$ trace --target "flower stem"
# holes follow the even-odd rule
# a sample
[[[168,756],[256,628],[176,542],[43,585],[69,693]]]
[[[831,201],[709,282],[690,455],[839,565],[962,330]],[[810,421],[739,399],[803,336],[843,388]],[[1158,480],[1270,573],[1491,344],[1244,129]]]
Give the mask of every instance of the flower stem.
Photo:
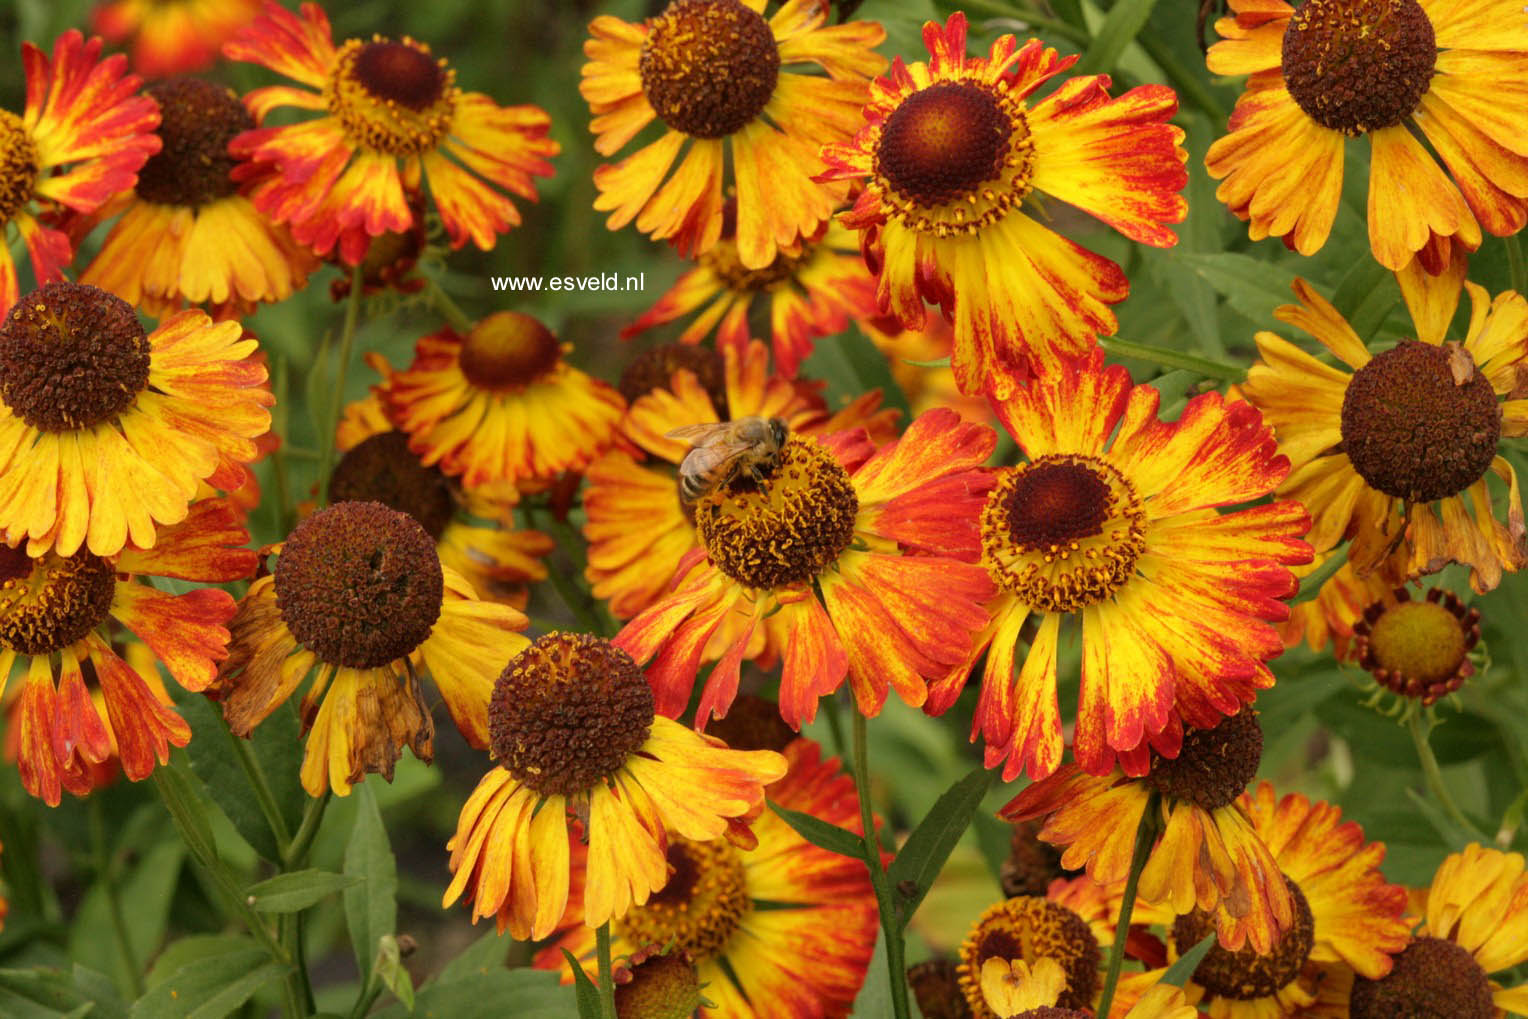
[[[145,990],[142,977],[130,941],[119,890],[116,882],[112,857],[106,842],[104,815],[100,797],[96,796],[89,799],[89,819],[96,874],[106,897],[115,939],[128,976],[131,993],[134,998],[141,997]]]
[[[1431,792],[1449,818],[1461,829],[1484,842],[1486,838],[1463,813],[1454,800],[1443,780],[1440,768],[1429,742],[1430,725],[1424,730],[1421,710],[1414,708],[1408,712],[1407,724],[1412,736],[1424,777]]]
[[[1167,368],[1190,370],[1206,377],[1228,382],[1241,382],[1245,376],[1244,369],[1231,363],[1158,346],[1119,339],[1114,337],[1100,337],[1099,344],[1105,351],[1118,357],[1126,357],[1147,361]]]
[[[904,952],[900,921],[882,859],[870,803],[869,786],[867,719],[857,708],[853,712],[853,742],[852,771],[859,803],[865,859],[876,898],[886,950],[888,974],[895,1019],[910,1019]]]
[[[1159,805],[1159,793],[1153,792],[1149,798],[1138,825],[1131,865],[1125,885],[1113,942],[1111,946],[1104,983],[1096,1016],[1107,1017],[1113,1000],[1123,964],[1124,954],[1140,876],[1148,859],[1157,834]]]
[[[279,534],[284,535],[290,531],[295,513],[287,464],[289,432],[287,359],[278,353],[272,355],[271,372],[273,393],[276,401],[272,425],[280,441],[271,453],[271,459],[277,506],[277,528]]]
[[[343,408],[344,395],[361,300],[363,273],[361,266],[357,265],[352,270],[350,291],[347,300],[339,343],[339,352],[334,385],[324,425],[319,436],[320,452],[318,466],[319,506],[326,505],[328,498],[329,477],[334,453],[336,428]]]
[[[235,756],[244,772],[254,792],[257,803],[276,841],[278,856],[284,856],[290,843],[290,835],[263,769],[253,754],[248,741],[235,735],[219,711],[218,716],[222,727],[233,747]]]
[[[614,1000],[614,983],[612,969],[611,938],[609,922],[607,921],[596,928],[597,950],[597,961],[599,981],[599,991],[601,1014],[605,1019],[616,1019],[617,1015]]]
[[[1528,296],[1528,272],[1525,268],[1524,258],[1519,237],[1515,234],[1505,237],[1504,239],[1508,261],[1510,283],[1513,290],[1520,294]]]
[[[425,275],[426,285],[426,293],[430,303],[453,330],[464,338],[472,329],[474,323],[445,291],[434,278]]]
[[[992,0],[940,0],[940,6],[950,10],[968,10],[990,17],[1021,21],[1028,29],[1060,36],[1080,45],[1086,45],[1090,40],[1088,33],[1066,22],[1045,16],[1022,7]]]
[[[282,867],[287,871],[301,869],[306,863],[308,854],[321,823],[326,808],[331,796],[330,791],[326,789],[321,796],[309,801],[299,828],[283,854]]]

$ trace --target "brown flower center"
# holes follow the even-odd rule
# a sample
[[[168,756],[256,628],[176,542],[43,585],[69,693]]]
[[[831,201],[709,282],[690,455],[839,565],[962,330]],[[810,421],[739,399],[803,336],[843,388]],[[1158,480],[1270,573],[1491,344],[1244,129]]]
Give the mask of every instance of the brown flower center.
[[[0,224],[9,222],[34,196],[37,177],[40,171],[38,150],[35,143],[21,118],[7,110],[0,110]]]
[[[1499,1014],[1492,1000],[1492,990],[1488,976],[1468,950],[1452,942],[1434,937],[1418,937],[1394,959],[1393,969],[1380,981],[1356,977],[1350,997],[1351,1019],[1491,1019]]]
[[[640,52],[639,69],[642,88],[654,111],[670,128],[695,137],[713,139],[730,135],[758,117],[775,91],[780,65],[779,49],[765,18],[736,0],[673,0],[660,15],[649,22],[649,32]]]
[[[1405,587],[1396,589],[1390,599],[1382,599],[1370,605],[1354,628],[1357,658],[1381,685],[1402,696],[1418,698],[1426,705],[1459,688],[1475,670],[1467,655],[1480,639],[1479,610],[1465,607],[1453,593],[1435,588],[1428,591],[1424,601],[1413,601]]]
[[[747,587],[766,589],[805,583],[836,561],[853,540],[859,501],[848,473],[823,446],[811,439],[791,438],[783,447],[773,474],[757,487],[745,472],[700,499],[695,508],[696,525],[711,560],[723,573]]]
[[[544,796],[584,794],[611,778],[647,740],[654,717],[653,693],[639,668],[626,652],[591,634],[553,632],[541,637],[510,661],[495,683],[489,706],[490,747],[493,757],[518,780]]]
[[[1208,812],[1229,805],[1239,796],[1256,773],[1263,750],[1263,736],[1254,710],[1246,708],[1210,729],[1185,728],[1180,754],[1172,760],[1153,753],[1147,781],[1166,797],[1195,804]]]
[[[43,432],[82,430],[110,420],[126,409],[148,384],[151,347],[131,305],[119,298],[95,287],[66,282],[50,283],[20,299],[0,327],[0,399],[27,424]]]
[[[1033,608],[1048,612],[1071,612],[1104,601],[1131,579],[1136,561],[1145,548],[1145,514],[1131,485],[1112,465],[1093,457],[1053,453],[1005,473],[992,491],[982,512],[983,560],[994,582]]]
[[[1355,373],[1346,390],[1341,411],[1342,446],[1356,470],[1373,489],[1398,498],[1424,503],[1456,495],[1482,477],[1495,457],[1501,428],[1501,412],[1491,385],[1463,349],[1454,344],[1444,347],[1408,340],[1380,354]]]
[[[33,560],[22,549],[0,545],[0,646],[23,655],[47,655],[76,642],[107,619],[116,589],[116,575],[110,563],[84,550],[66,559],[51,552]]]
[[[1282,65],[1288,91],[1302,110],[1320,125],[1351,136],[1399,124],[1418,107],[1434,72],[1437,49],[1433,26],[1417,0],[1304,0],[1290,20],[1282,42]]]
[[[1284,877],[1294,905],[1295,922],[1268,954],[1259,954],[1250,944],[1235,952],[1229,952],[1216,941],[1195,971],[1192,979],[1212,994],[1232,1000],[1248,1000],[1271,997],[1299,977],[1314,945],[1314,918],[1306,899],[1296,883]],[[1197,909],[1178,918],[1173,926],[1173,937],[1180,955],[1215,931],[1215,921],[1209,913]]]
[[[689,343],[672,343],[652,348],[637,355],[622,372],[617,387],[629,405],[650,392],[671,387],[673,374],[681,369],[691,371],[705,390],[720,420],[728,418],[723,359],[719,352],[711,348]]]
[[[713,720],[707,727],[707,733],[720,739],[733,749],[744,750],[772,750],[782,753],[786,746],[797,738],[797,734],[782,717],[778,706],[773,700],[747,693],[740,693],[734,701],[725,717]]]
[[[616,923],[625,939],[636,944],[674,944],[698,962],[723,954],[731,938],[752,908],[741,856],[725,839],[701,843],[673,836],[666,856],[672,872],[666,885],[651,896],[645,905],[634,907]]]
[[[1073,911],[1047,899],[1027,896],[1007,899],[987,909],[961,944],[958,978],[963,993],[977,1019],[995,1019],[979,987],[982,964],[991,957],[1009,961],[1022,959],[1031,964],[1046,956],[1056,960],[1066,975],[1066,985],[1055,1004],[1062,1008],[1082,1009],[1090,1006],[1099,981],[1100,949],[1088,924]]]
[[[141,168],[135,192],[145,201],[168,205],[195,207],[235,194],[238,185],[229,176],[238,161],[228,153],[228,142],[237,134],[257,127],[254,118],[232,90],[220,85],[194,78],[178,78],[152,84],[145,90],[160,106],[161,122],[157,132],[163,145]]]
[[[455,87],[455,73],[444,60],[434,58],[428,46],[409,37],[395,42],[376,35],[370,43],[353,38],[340,47],[325,92],[329,111],[342,123],[348,137],[360,147],[383,155],[412,156],[435,149],[450,131],[460,91]]]
[[[375,502],[342,502],[316,513],[300,524],[287,539],[277,562],[274,580],[278,609],[295,638],[324,662],[357,669],[376,668],[407,656],[427,638],[440,614],[444,594],[442,566],[433,541],[416,519]]]
[[[1005,895],[1010,897],[1022,895],[1043,896],[1052,881],[1065,874],[1061,866],[1061,851],[1037,838],[1042,826],[1038,820],[1013,822],[1009,853],[1000,866],[1000,885]]]
[[[1012,1019],[1092,1019],[1092,1013],[1085,1011],[1054,1006],[1042,1006],[1016,1014]]]
[[[560,361],[562,350],[555,336],[535,318],[516,312],[502,311],[490,315],[477,323],[463,341],[460,356],[460,367],[469,382],[478,388],[497,391],[520,389],[539,379],[553,370]]]
[[[944,957],[930,959],[907,968],[907,978],[920,1011],[925,1019],[971,1019],[971,1011],[960,988],[957,977],[957,962],[953,959]]]
[[[1027,124],[1014,118],[989,86],[965,81],[936,83],[905,98],[883,124],[875,156],[876,169],[907,202],[930,207],[963,198],[984,184],[1000,179],[1009,158],[1010,141],[1016,131],[1027,138]]]
[[[335,467],[330,479],[329,498],[331,504],[353,501],[378,503],[410,516],[422,525],[433,541],[438,541],[455,512],[455,502],[449,481],[436,467],[425,467],[409,448],[407,435],[397,430],[371,436],[347,452]]]

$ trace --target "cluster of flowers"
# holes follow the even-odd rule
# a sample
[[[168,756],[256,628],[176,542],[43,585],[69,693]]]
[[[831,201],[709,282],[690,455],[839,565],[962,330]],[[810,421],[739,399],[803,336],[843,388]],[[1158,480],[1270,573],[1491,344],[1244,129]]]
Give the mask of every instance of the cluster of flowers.
[[[1279,314],[1352,370],[1342,370],[1269,332],[1239,389],[1195,395],[1173,414],[1099,348],[1129,287],[1122,268],[1028,215],[1049,195],[1144,245],[1173,245],[1188,173],[1172,90],[1148,84],[1111,97],[1107,75],[1064,77],[1076,59],[1006,34],[971,57],[964,14],[923,27],[928,59],[885,63],[875,22],[831,23],[825,1],[677,0],[641,24],[595,18],[581,84],[601,156],[652,140],[595,173],[596,206],[696,262],[628,334],[692,317],[676,344],[646,351],[610,386],[579,371],[543,323],[509,310],[472,322],[449,306],[403,370],[369,355],[380,381],[336,422],[339,462],[286,540],[252,551],[245,519],[261,497],[250,464],[274,448],[266,362],[238,319],[303,288],[323,258],[350,268],[349,294],[426,285],[411,276],[434,214],[453,248],[493,248],[557,153],[545,112],[458,89],[453,69],[416,39],[334,40],[321,8],[266,6],[231,20],[222,53],[292,79],[242,96],[195,78],[142,83],[75,31],[46,53],[25,46],[26,111],[0,114],[0,220],[18,226],[38,288],[23,296],[8,253],[0,262],[0,677],[23,676],[9,730],[25,787],[48,803],[91,791],[112,761],[138,780],[192,736],[158,675],[218,699],[234,733],[246,736],[305,682],[303,788],[318,797],[433,752],[427,674],[468,742],[496,761],[461,810],[447,894],[519,938],[556,938],[538,964],[561,969],[563,947],[592,967],[599,925],[668,998],[700,978],[724,1015],[845,1012],[867,970],[878,910],[863,865],[808,845],[764,800],[864,834],[853,783],[797,732],[845,682],[861,715],[878,715],[889,694],[937,716],[978,677],[973,735],[1004,780],[1034,779],[1004,811],[1086,874],[1038,883],[983,915],[949,974],[926,971],[925,1004],[983,1016],[1076,1015],[1098,1006],[1100,949],[1123,937],[1143,969],[1125,976],[1112,1011],[1133,1016],[1395,1015],[1430,994],[1469,1017],[1528,1004],[1486,976],[1528,960],[1528,885],[1522,856],[1470,846],[1414,902],[1379,874],[1383,851],[1333,807],[1255,787],[1262,740],[1252,705],[1286,643],[1331,641],[1394,693],[1430,705],[1470,675],[1479,615],[1438,589],[1414,598],[1405,585],[1459,562],[1480,594],[1528,563],[1518,479],[1499,445],[1528,432],[1528,301],[1466,282],[1470,253],[1528,221],[1528,133],[1518,98],[1528,93],[1528,26],[1508,0],[1233,0],[1208,66],[1249,83],[1207,165],[1232,213],[1305,255],[1324,245],[1339,202],[1345,139],[1370,137],[1369,245],[1399,280],[1417,336],[1374,354],[1328,301],[1302,281]],[[623,624],[615,635],[525,634],[527,585],[547,578],[548,535],[514,526],[527,501],[566,506],[580,487],[590,589]],[[815,344],[856,324],[895,359],[948,360],[947,368],[898,368],[920,412],[904,426],[871,393],[836,411],[799,371]],[[1157,831],[1130,930],[1114,930],[1140,826]],[[1064,727],[1057,669],[1070,632],[1080,630],[1081,682]],[[1218,942],[1185,987],[1156,986],[1168,964],[1213,932]],[[1298,578],[1336,556],[1343,565],[1291,615]],[[746,664],[779,680],[772,702],[742,698]],[[64,281],[83,237],[110,222],[97,255]],[[240,599],[211,586],[174,594],[152,580],[249,584]],[[783,422],[767,449],[728,424]],[[706,424],[707,474],[680,437]],[[1462,291],[1471,301],[1463,342],[1448,339]],[[1004,434],[1023,462],[987,466]]]

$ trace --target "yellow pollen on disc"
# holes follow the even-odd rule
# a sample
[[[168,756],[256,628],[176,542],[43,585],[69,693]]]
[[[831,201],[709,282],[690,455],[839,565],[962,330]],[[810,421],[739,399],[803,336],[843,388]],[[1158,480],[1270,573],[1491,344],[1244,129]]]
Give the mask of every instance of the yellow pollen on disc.
[[[615,923],[623,936],[631,944],[672,945],[687,952],[697,963],[722,953],[753,905],[747,891],[746,875],[739,853],[726,839],[703,843],[673,836],[667,856],[672,873],[665,887],[652,895],[645,905],[635,907]]]
[[[859,501],[849,475],[828,450],[815,441],[796,437],[787,441],[774,465],[763,470],[764,480],[756,484],[745,472],[699,500],[695,508],[695,521],[712,563],[727,576],[750,588],[767,589],[807,583],[834,563],[853,541]]]
[[[1045,456],[1005,473],[989,496],[981,515],[983,562],[994,582],[1031,608],[1046,612],[1073,612],[1104,601],[1131,580],[1136,561],[1145,549],[1146,515],[1129,481],[1107,462],[1088,456],[1058,454]]]
[[[0,223],[8,222],[33,198],[39,170],[39,154],[35,143],[20,117],[6,110],[0,110]]]
[[[376,35],[369,43],[354,38],[341,46],[324,92],[329,111],[341,122],[350,140],[365,150],[398,157],[415,156],[436,149],[450,132],[460,91],[455,85],[455,72],[444,59],[435,59],[426,45],[407,37],[397,43]]]

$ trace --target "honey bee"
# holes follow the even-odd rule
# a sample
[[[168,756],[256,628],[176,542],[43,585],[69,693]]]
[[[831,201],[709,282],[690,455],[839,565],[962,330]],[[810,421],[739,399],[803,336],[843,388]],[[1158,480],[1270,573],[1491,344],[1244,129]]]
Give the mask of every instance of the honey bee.
[[[687,440],[692,447],[679,465],[678,476],[680,494],[683,502],[691,504],[745,472],[756,483],[762,483],[765,474],[776,466],[789,432],[787,423],[782,419],[747,416],[729,422],[696,424],[681,427],[666,433],[666,438]]]

